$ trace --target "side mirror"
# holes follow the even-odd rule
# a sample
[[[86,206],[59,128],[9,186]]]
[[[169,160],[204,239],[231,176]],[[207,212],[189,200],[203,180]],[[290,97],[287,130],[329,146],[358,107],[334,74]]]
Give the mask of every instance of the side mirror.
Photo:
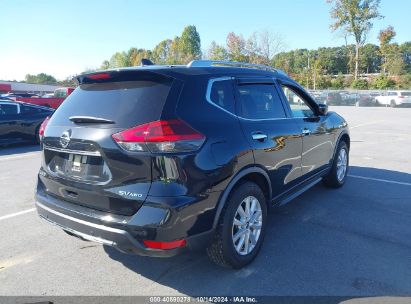
[[[328,105],[324,104],[318,104],[318,109],[319,115],[325,116],[328,112]]]

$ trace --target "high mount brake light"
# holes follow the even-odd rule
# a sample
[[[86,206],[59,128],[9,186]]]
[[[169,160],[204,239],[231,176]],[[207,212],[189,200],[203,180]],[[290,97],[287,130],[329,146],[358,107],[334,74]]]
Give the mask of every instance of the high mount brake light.
[[[124,149],[128,151],[147,151],[163,153],[189,152],[198,150],[205,141],[205,136],[194,129],[186,123],[178,119],[173,119],[171,120],[162,120],[151,122],[128,129],[112,135],[112,138]]]
[[[96,80],[103,79],[109,79],[111,77],[109,73],[100,73],[96,74],[93,74],[85,76],[90,79]]]
[[[44,133],[47,125],[50,119],[49,115],[42,123],[40,126],[39,131],[39,136],[42,137],[44,136]]]

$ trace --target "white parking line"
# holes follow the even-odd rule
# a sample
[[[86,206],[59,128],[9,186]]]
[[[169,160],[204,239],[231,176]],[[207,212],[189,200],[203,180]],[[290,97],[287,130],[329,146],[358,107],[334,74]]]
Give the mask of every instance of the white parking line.
[[[350,126],[349,129],[352,129],[364,126],[375,124],[385,121],[383,120],[377,120],[379,121],[374,121],[370,122],[357,125],[353,126]]]
[[[32,212],[36,210],[35,208],[30,208],[32,209],[29,209],[22,211],[10,214],[3,216],[0,217],[0,221],[3,220],[15,217],[21,215]]]
[[[36,152],[26,153],[24,154],[12,156],[0,157],[0,161],[9,160],[25,158],[34,156],[40,154],[40,151]]]
[[[350,177],[362,179],[368,180],[372,180],[374,181],[390,183],[395,184],[409,186],[411,186],[411,183],[395,181],[391,180],[382,179],[367,177],[363,176],[353,175],[349,174],[348,176]]]

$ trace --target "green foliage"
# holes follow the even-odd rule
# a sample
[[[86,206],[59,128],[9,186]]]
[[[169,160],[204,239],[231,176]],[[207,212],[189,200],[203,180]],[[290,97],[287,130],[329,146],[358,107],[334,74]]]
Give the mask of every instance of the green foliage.
[[[380,53],[380,50],[378,46],[373,44],[367,44],[362,47],[360,54],[360,73],[379,73],[382,62],[382,57]]]
[[[135,48],[131,48],[126,52],[117,52],[108,60],[102,62],[101,69],[117,68],[121,67],[136,66],[140,65],[143,58],[150,59],[156,64],[185,64],[194,59],[201,59],[201,45],[200,36],[195,26],[188,26],[184,28],[181,37],[177,36],[172,39],[165,39],[155,46],[153,50]]]
[[[391,89],[395,87],[395,81],[391,79],[384,75],[380,75],[380,76],[373,79],[371,83],[370,88],[375,89]]]
[[[349,35],[354,38],[356,43],[355,48],[355,70],[354,75],[357,80],[359,74],[360,56],[360,49],[365,43],[368,33],[372,27],[372,22],[370,20],[383,18],[382,17],[379,12],[380,0],[327,0],[327,2],[333,4],[333,6],[330,12],[331,16],[335,21],[331,26],[332,30],[342,30],[345,35]]]
[[[336,78],[331,81],[331,88],[334,89],[344,89],[345,87],[345,77],[341,74],[336,77]]]
[[[411,74],[407,74],[400,76],[399,80],[397,84],[397,88],[400,89],[405,89],[410,90],[411,88]]]
[[[167,39],[162,41],[153,49],[152,54],[152,58],[154,63],[159,64],[166,64],[168,63],[171,47],[172,43],[173,45],[173,40],[169,39]]]
[[[57,84],[57,80],[52,76],[44,73],[42,73],[35,75],[27,74],[25,77],[25,82],[29,83],[38,84]]]
[[[364,89],[368,89],[368,81],[365,79],[358,79],[354,80],[351,84],[351,87],[354,89],[360,89],[360,90]]]
[[[407,42],[406,42],[400,45],[400,51],[403,57],[404,63],[404,69],[406,73],[411,73],[411,41]]]
[[[327,89],[331,87],[332,85],[332,80],[330,76],[319,76],[316,81],[316,89]]]
[[[347,76],[354,70],[356,45],[349,45],[337,47],[321,47],[315,50],[297,49],[285,52],[280,52],[283,43],[280,37],[268,32],[255,32],[246,39],[242,35],[231,32],[227,36],[226,43],[222,45],[213,41],[207,50],[205,57],[212,60],[228,60],[271,65],[283,70],[308,88],[326,88],[341,89],[351,87],[357,88],[378,87],[383,87],[387,85],[373,82],[369,84],[364,80],[353,81],[354,77]],[[194,26],[186,26],[181,35],[170,39],[166,39],[157,44],[153,50],[131,48],[127,51],[114,53],[110,60],[105,60],[102,64],[101,69],[140,65],[141,58],[147,58],[158,64],[186,64],[193,59],[201,58],[201,51],[200,36]],[[383,66],[390,75],[400,76],[397,84],[390,82],[389,85],[404,88],[410,85],[406,75],[411,72],[411,41],[399,45],[391,42],[395,36],[392,32],[385,30],[384,35],[388,52],[383,55],[380,46],[372,44],[364,44],[359,55],[359,65],[358,70],[359,74],[384,73]],[[332,2],[354,2],[362,5],[367,2],[363,0],[341,0]],[[368,1],[375,4],[379,1]]]
[[[228,60],[228,53],[224,46],[219,45],[214,41],[213,40],[208,51],[207,57],[211,60]]]
[[[200,36],[196,29],[196,27],[192,25],[185,27],[181,36],[178,43],[178,49],[181,55],[182,62],[188,62],[192,60],[201,58],[201,45]]]

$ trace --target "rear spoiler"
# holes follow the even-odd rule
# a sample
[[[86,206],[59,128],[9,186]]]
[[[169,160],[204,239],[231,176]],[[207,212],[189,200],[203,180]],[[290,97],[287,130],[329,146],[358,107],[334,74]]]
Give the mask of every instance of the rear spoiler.
[[[170,76],[163,74],[159,71],[155,71],[144,68],[131,68],[133,69],[110,70],[94,72],[92,73],[82,74],[76,77],[77,82],[81,85],[82,84],[97,83],[120,82],[125,81],[140,81],[138,80],[161,82],[166,81],[170,81]]]

